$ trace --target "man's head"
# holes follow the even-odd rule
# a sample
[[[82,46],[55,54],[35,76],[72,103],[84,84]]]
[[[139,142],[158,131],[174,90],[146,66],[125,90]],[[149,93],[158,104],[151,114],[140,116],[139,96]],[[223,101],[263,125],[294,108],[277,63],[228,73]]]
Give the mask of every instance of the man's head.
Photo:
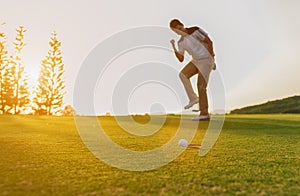
[[[186,29],[184,27],[183,23],[181,23],[178,19],[175,19],[171,20],[169,24],[171,29],[176,33],[179,35],[186,35]]]

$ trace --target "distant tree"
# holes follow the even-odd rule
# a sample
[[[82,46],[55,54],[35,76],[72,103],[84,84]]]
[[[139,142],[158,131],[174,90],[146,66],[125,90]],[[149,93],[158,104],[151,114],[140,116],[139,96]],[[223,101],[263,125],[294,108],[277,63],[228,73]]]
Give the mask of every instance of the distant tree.
[[[4,67],[3,71],[1,87],[2,100],[2,104],[1,111],[2,109],[2,114],[12,114],[12,109],[14,108],[15,98],[14,91],[15,93],[15,77],[14,72],[15,74],[14,68],[16,67],[13,67],[9,64],[8,64]]]
[[[0,32],[0,114],[2,114],[6,113],[6,98],[5,100],[6,92],[6,87],[4,83],[5,82],[4,77],[4,73],[7,68],[9,60],[8,57],[8,52],[6,49],[6,35],[2,32]]]
[[[21,53],[25,45],[24,41],[24,34],[26,31],[22,25],[17,30],[16,28],[17,34],[14,44],[14,54],[8,58],[8,53],[5,48],[5,44],[6,38],[4,34],[1,35],[4,39],[0,47],[1,52],[1,86],[0,90],[1,104],[1,114],[18,114],[21,112],[26,110],[26,106],[30,102],[29,95],[28,87],[27,78],[24,71],[24,66],[21,59]]]
[[[63,115],[66,116],[71,116],[76,115],[76,111],[75,110],[71,105],[66,105],[68,106],[65,106],[62,112]]]
[[[16,28],[17,34],[14,44],[15,48],[15,53],[11,58],[11,62],[13,69],[13,74],[15,75],[14,79],[14,110],[13,114],[18,114],[23,111],[26,111],[27,107],[30,102],[29,96],[28,83],[27,81],[28,79],[25,72],[25,68],[22,62],[21,57],[21,53],[25,45],[24,41],[24,34],[26,31],[23,26],[20,26],[17,30]]]
[[[64,65],[62,61],[62,54],[60,49],[61,43],[57,38],[57,34],[54,32],[51,37],[49,44],[50,48],[47,55],[44,60],[41,61],[41,68],[39,77],[38,84],[33,101],[34,105],[33,109],[36,114],[44,115],[44,114],[48,115],[52,115],[60,113],[62,111],[63,99],[65,93],[64,91],[65,87],[63,78],[62,78],[64,71]]]

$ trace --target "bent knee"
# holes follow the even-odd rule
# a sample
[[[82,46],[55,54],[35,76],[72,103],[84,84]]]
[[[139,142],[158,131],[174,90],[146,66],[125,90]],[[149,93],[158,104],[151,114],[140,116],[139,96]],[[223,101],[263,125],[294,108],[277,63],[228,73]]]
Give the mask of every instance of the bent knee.
[[[179,78],[184,79],[185,78],[189,78],[182,72],[179,73]]]

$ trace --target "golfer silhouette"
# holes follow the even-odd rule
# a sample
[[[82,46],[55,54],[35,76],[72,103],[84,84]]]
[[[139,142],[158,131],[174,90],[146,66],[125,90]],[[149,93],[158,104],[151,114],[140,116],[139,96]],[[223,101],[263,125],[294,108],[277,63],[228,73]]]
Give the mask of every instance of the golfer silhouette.
[[[175,45],[175,40],[172,39],[170,42],[177,58],[180,62],[184,62],[184,54],[186,50],[192,57],[192,60],[182,69],[179,75],[189,99],[189,103],[183,109],[188,109],[199,102],[199,108],[200,112],[199,116],[192,118],[192,120],[196,121],[211,120],[208,111],[207,85],[209,80],[209,76],[211,72],[211,70],[216,69],[214,58],[213,44],[207,33],[199,27],[195,27],[185,28],[183,23],[176,19],[170,20],[170,28],[177,34],[181,36],[178,42],[177,41],[178,50]],[[199,98],[195,93],[190,82],[190,78],[198,73],[198,77],[197,84]]]

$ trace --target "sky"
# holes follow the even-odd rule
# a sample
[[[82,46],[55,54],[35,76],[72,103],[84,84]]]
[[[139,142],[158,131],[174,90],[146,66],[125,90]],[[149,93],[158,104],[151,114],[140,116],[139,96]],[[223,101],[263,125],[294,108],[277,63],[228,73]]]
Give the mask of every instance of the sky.
[[[56,30],[59,40],[63,43],[61,47],[65,68],[66,93],[64,103],[73,105],[74,95],[74,90],[82,65],[91,52],[98,46],[106,40],[128,30],[147,26],[168,27],[169,21],[173,18],[178,18],[187,26],[199,26],[206,30],[214,42],[216,56],[217,72],[211,74],[211,80],[212,84],[216,75],[220,74],[225,89],[226,111],[245,106],[300,94],[300,65],[298,55],[300,48],[300,2],[296,0],[229,0],[225,1],[217,0],[206,1],[198,0],[179,1],[175,0],[169,1],[153,0],[149,1],[131,0],[124,1],[108,0],[70,1],[46,0],[42,1],[34,0],[19,1],[15,0],[1,1],[0,14],[1,12],[0,23],[7,23],[0,26],[0,31],[5,32],[8,38],[8,49],[12,51],[11,44],[15,36],[15,29],[22,24],[27,30],[25,37],[26,46],[22,55],[26,70],[30,77],[30,84],[34,85],[37,80],[40,62],[45,56],[49,48],[48,44],[51,34]],[[181,63],[176,61],[169,44],[170,39],[178,40],[178,36],[171,31],[163,34],[162,45],[169,48],[162,49],[144,48],[127,52],[112,61],[102,78],[98,78],[97,85],[94,90],[95,113],[102,114],[107,112],[118,113],[114,108],[122,103],[122,94],[115,99],[114,90],[119,89],[118,84],[127,73],[139,64],[145,65],[149,62],[160,62],[161,67],[168,65],[178,72],[188,61]],[[124,97],[127,101],[126,105],[128,113],[147,113],[154,111],[179,112],[181,106],[172,90],[159,83],[150,83],[146,83],[131,90],[130,98]],[[175,81],[171,85],[180,85],[177,73],[172,71],[165,73],[166,79]],[[153,71],[145,67],[145,71],[154,76],[160,68],[153,63]],[[113,47],[118,47],[118,40],[115,45],[107,47],[108,52]],[[179,90],[180,96],[186,96],[180,86]],[[196,77],[191,80],[195,88]],[[213,92],[213,88],[209,86],[208,93]],[[82,110],[78,112],[89,113],[92,111]],[[219,96],[210,94],[210,103],[212,96]],[[130,78],[136,77],[132,73]]]

